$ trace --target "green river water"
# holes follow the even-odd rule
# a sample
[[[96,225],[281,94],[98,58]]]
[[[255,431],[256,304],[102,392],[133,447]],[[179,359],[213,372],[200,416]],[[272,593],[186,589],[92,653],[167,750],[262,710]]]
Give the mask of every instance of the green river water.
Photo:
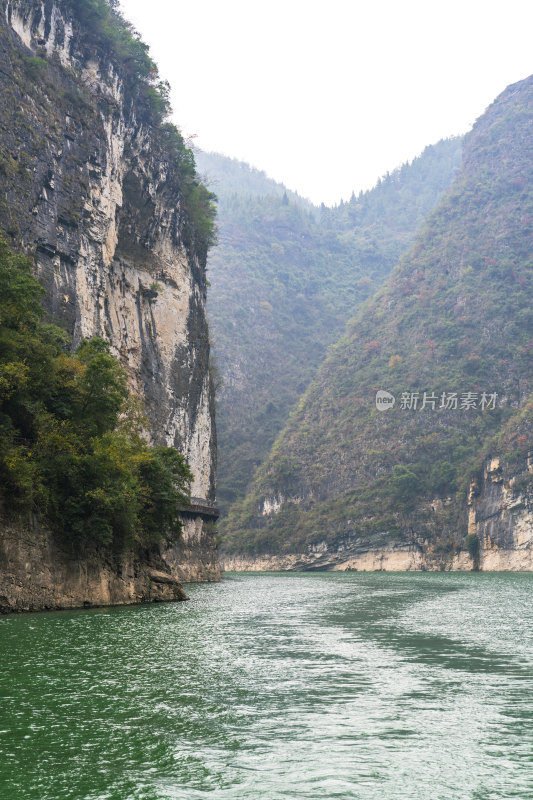
[[[221,584],[189,586],[189,603],[10,616],[0,619],[0,800],[156,800],[280,800],[285,798],[387,800],[486,800],[533,798],[533,578],[532,574],[359,573],[229,574]]]

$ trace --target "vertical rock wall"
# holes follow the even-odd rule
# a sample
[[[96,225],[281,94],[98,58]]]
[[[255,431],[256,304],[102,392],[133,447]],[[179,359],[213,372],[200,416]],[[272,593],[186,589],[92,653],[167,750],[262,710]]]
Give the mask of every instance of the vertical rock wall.
[[[492,458],[485,464],[481,481],[472,483],[468,503],[469,507],[468,532],[477,536],[480,544],[480,568],[488,570],[493,569],[527,571],[533,570],[533,453],[530,453],[523,470],[518,472],[510,472],[499,458]]]
[[[47,290],[46,304],[50,314],[72,334],[75,344],[85,337],[102,336],[126,368],[132,388],[143,398],[154,443],[173,445],[186,456],[194,476],[192,495],[214,501],[215,437],[212,394],[209,377],[209,343],[205,309],[206,296],[205,253],[188,230],[178,169],[164,127],[154,123],[153,114],[127,84],[120,65],[76,18],[70,2],[7,0],[1,22],[0,54],[4,94],[0,143],[5,159],[14,164],[4,182],[5,200],[0,209],[0,225],[18,245],[35,253],[36,271]],[[175,550],[172,559],[177,571],[197,579],[218,577],[218,563],[212,535],[199,518],[186,520],[181,555],[190,563],[181,565]]]

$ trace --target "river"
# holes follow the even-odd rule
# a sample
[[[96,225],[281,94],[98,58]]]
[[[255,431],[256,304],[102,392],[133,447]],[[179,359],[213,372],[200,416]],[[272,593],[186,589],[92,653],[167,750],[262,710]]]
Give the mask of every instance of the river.
[[[0,618],[2,669],[0,673],[0,798],[7,800],[283,800],[294,798],[382,800],[526,800],[533,797],[533,574],[463,573],[229,574],[222,583],[188,586],[189,603],[33,614]]]

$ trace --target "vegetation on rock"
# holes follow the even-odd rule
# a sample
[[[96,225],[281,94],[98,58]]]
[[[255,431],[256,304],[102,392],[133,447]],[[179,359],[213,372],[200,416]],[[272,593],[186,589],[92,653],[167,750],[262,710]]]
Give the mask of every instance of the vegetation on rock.
[[[461,139],[449,139],[427,148],[422,155],[380,180],[375,188],[333,208],[317,208],[250,166],[216,154],[196,153],[198,167],[219,197],[219,246],[210,253],[209,264],[211,284],[208,306],[215,353],[222,382],[217,404],[218,458],[218,501],[224,510],[243,496],[248,485],[327,352],[344,330],[346,322],[385,279],[403,251],[409,246],[420,224],[449,185],[461,158]]]
[[[157,150],[160,161],[169,163],[168,183],[179,186],[184,242],[200,259],[204,259],[209,248],[216,240],[216,196],[206,188],[197,175],[194,155],[178,128],[170,120],[169,85],[160,79],[157,67],[140,35],[122,15],[115,0],[58,0],[61,11],[73,24],[73,40],[70,46],[71,64],[63,65],[55,53],[48,54],[41,46],[33,57],[12,46],[13,32],[5,25],[0,25],[0,58],[10,79],[5,85],[0,110],[0,172],[5,180],[5,201],[0,203],[0,222],[14,247],[18,247],[25,234],[24,215],[19,219],[20,198],[29,199],[35,190],[42,163],[48,161],[50,166],[64,146],[65,135],[73,141],[72,132],[65,129],[65,120],[72,117],[71,124],[83,131],[69,155],[72,168],[66,172],[62,189],[66,201],[59,222],[75,228],[83,218],[83,198],[87,191],[94,147],[91,134],[105,140],[100,111],[119,113],[116,99],[98,90],[92,93],[81,78],[86,59],[75,49],[81,45],[84,53],[91,52],[105,81],[109,77],[111,85],[118,76],[124,112],[127,116],[134,106],[134,119],[152,132],[152,150]],[[28,1],[26,14],[38,21],[41,11]],[[79,141],[86,143],[86,149],[76,150]],[[30,208],[37,202],[37,197],[32,197]],[[47,126],[39,124],[44,116]]]
[[[349,325],[346,335],[334,346],[261,467],[244,503],[234,505],[226,524],[226,548],[254,552],[300,551],[321,542],[370,541],[374,534],[386,532],[390,540],[430,539],[435,547],[465,540],[467,487],[496,445],[506,443],[505,455],[523,470],[533,428],[531,410],[533,339],[531,231],[533,216],[533,77],[507,89],[479,120],[465,141],[463,165],[453,185],[384,286]],[[394,407],[382,412],[375,407],[376,391],[387,390],[397,398]],[[457,393],[458,405],[443,407],[442,397]],[[404,402],[416,395],[416,407]],[[273,497],[280,511],[270,511]],[[497,402],[486,402],[494,393]]]
[[[177,505],[188,501],[189,486],[192,476],[184,459],[174,448],[150,447],[142,436],[145,421],[138,401],[128,392],[125,371],[110,354],[108,344],[100,339],[84,340],[73,355],[66,351],[66,336],[62,330],[44,322],[40,302],[44,290],[32,276],[29,259],[11,252],[4,240],[0,240],[0,454],[0,506],[4,516],[25,516],[30,512],[38,513],[57,532],[72,540],[97,542],[117,548],[139,541],[145,543],[177,538],[181,529]]]

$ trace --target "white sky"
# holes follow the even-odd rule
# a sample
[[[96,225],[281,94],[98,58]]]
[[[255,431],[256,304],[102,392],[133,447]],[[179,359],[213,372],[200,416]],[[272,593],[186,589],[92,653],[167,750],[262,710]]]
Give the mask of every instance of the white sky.
[[[141,32],[162,75],[171,82],[174,119],[186,137],[196,135],[196,145],[247,161],[317,203],[335,204],[355,190],[370,188],[379,176],[419,154],[425,146],[452,134],[463,133],[506,86],[533,73],[533,2],[529,0],[365,0],[271,0],[261,3],[250,0],[121,0],[123,13]]]

